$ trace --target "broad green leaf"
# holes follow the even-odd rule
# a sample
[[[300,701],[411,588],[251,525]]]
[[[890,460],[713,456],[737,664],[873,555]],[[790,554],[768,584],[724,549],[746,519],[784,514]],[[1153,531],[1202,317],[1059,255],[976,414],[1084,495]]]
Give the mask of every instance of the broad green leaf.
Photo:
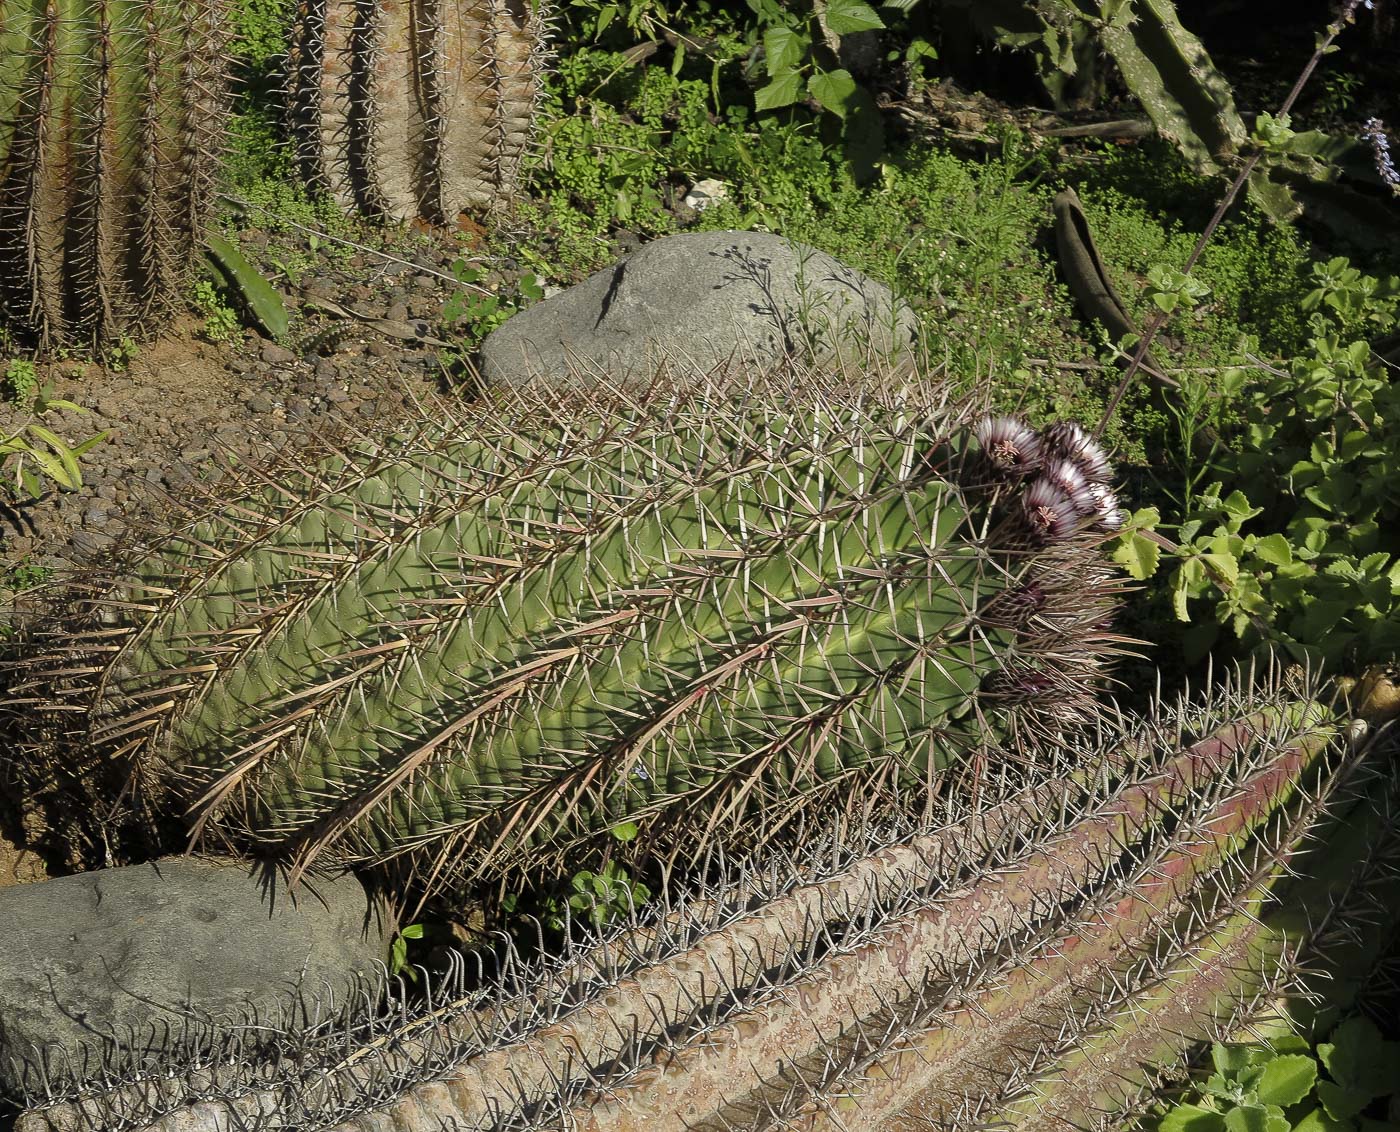
[[[1212,1062],[1217,1072],[1223,1076],[1233,1076],[1250,1065],[1250,1050],[1248,1046],[1232,1043],[1217,1043],[1212,1044],[1211,1050]]]
[[[65,441],[55,433],[43,426],[32,422],[28,427],[30,433],[44,442],[51,448],[65,470],[68,482],[76,485],[81,483],[82,476],[78,461]]]
[[[1225,1121],[1222,1113],[1185,1102],[1176,1105],[1164,1115],[1159,1125],[1159,1132],[1225,1132]]]
[[[808,83],[808,89],[813,98],[825,109],[845,119],[859,88],[853,77],[848,71],[842,69],[828,72],[819,72],[812,75]]]
[[[81,486],[81,476],[71,477],[68,471],[60,460],[38,448],[30,446],[27,454],[41,467],[45,475],[56,484],[65,490],[75,490]]]
[[[1237,1106],[1225,1115],[1225,1132],[1290,1132],[1290,1124],[1277,1107],[1258,1104]]]
[[[1324,1109],[1319,1107],[1312,1110],[1302,1117],[1294,1126],[1293,1132],[1355,1132],[1355,1126],[1350,1121],[1338,1121],[1328,1116]]]
[[[1111,554],[1113,560],[1124,567],[1130,576],[1140,581],[1149,579],[1155,574],[1160,563],[1161,553],[1160,546],[1137,531],[1133,531],[1118,538]]]
[[[791,28],[779,25],[768,27],[763,34],[767,73],[770,78],[775,77],[781,72],[796,68],[801,62],[810,46],[810,39]]]
[[[1311,1056],[1300,1054],[1284,1054],[1276,1057],[1266,1064],[1256,1086],[1257,1095],[1261,1103],[1284,1106],[1292,1105],[1303,1099],[1311,1090],[1317,1079],[1317,1063]]]
[[[80,457],[85,454],[98,444],[105,440],[111,434],[111,430],[104,430],[71,447],[72,451],[75,456]]]
[[[1395,1091],[1400,1078],[1400,1042],[1385,1041],[1374,1023],[1361,1015],[1348,1019],[1337,1026],[1329,1042],[1318,1045],[1318,1055],[1328,1072],[1338,1084],[1373,1097],[1388,1095]]]
[[[770,82],[756,91],[754,97],[755,108],[759,110],[777,109],[794,104],[802,96],[803,84],[801,75],[795,68],[781,72],[772,78]]]
[[[1183,622],[1189,622],[1191,618],[1187,607],[1189,596],[1185,567],[1173,574],[1171,599],[1174,613],[1177,619]]]
[[[1264,561],[1277,566],[1287,566],[1293,561],[1292,547],[1285,535],[1279,533],[1275,533],[1259,539],[1254,545],[1253,553]]]
[[[1370,1092],[1347,1088],[1331,1081],[1318,1081],[1317,1086],[1318,1097],[1329,1116],[1338,1121],[1348,1121],[1360,1113],[1374,1096]],[[1324,1048],[1320,1046],[1319,1052]]]
[[[1239,564],[1233,555],[1220,553],[1207,553],[1200,556],[1226,583],[1233,584],[1239,579]],[[1214,576],[1211,581],[1215,581]]]
[[[885,25],[874,9],[862,0],[828,0],[825,16],[825,22],[828,29],[837,36],[865,31],[882,29]]]

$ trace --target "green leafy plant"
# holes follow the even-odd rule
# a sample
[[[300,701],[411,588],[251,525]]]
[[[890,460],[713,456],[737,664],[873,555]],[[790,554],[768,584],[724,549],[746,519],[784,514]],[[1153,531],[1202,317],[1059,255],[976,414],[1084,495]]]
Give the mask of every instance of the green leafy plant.
[[[634,880],[628,870],[614,860],[608,860],[597,871],[581,870],[572,875],[569,882],[569,893],[564,897],[551,897],[546,901],[543,923],[553,931],[565,931],[569,919],[582,921],[597,930],[627,918],[652,898],[648,887]]]
[[[35,563],[26,559],[10,567],[5,575],[5,587],[14,591],[21,591],[35,588],[49,581],[54,575],[54,568]]]
[[[1165,314],[1172,314],[1180,307],[1193,308],[1210,293],[1209,286],[1194,276],[1161,266],[1155,266],[1148,271],[1148,297]]]
[[[4,483],[8,489],[38,499],[44,495],[46,481],[67,492],[82,487],[81,458],[109,435],[109,429],[93,435],[73,446],[50,429],[32,419],[8,436],[0,437],[0,465],[3,469]],[[88,410],[68,400],[52,397],[49,388],[43,388],[34,397],[33,412],[37,417],[53,409],[63,409],[82,414]]]
[[[754,92],[754,107],[760,111],[777,110],[810,100],[837,121],[846,156],[863,180],[874,172],[875,163],[885,154],[883,126],[872,91],[839,60],[842,36],[886,30],[886,22],[876,7],[862,0],[822,0],[818,2],[780,3],[776,0],[746,0],[755,15],[761,35],[767,82]],[[936,56],[932,45],[925,39],[913,38],[904,54],[910,62]],[[919,0],[901,2],[877,6],[896,13],[907,13]]]
[[[1321,115],[1347,115],[1355,109],[1364,80],[1360,75],[1350,71],[1336,71],[1324,76],[1321,80],[1321,90],[1313,105]]]
[[[194,285],[191,295],[191,305],[205,317],[201,333],[210,341],[217,343],[231,340],[239,335],[242,325],[236,312],[226,304],[218,289],[209,280],[200,280]]]
[[[469,352],[494,329],[519,310],[543,297],[543,289],[533,273],[524,273],[511,288],[495,293],[484,293],[479,283],[488,276],[486,269],[469,265],[464,259],[456,259],[449,269],[460,287],[451,294],[444,304],[440,320],[445,331],[455,334],[460,343],[460,352]]]
[[[1314,1047],[1302,1036],[1286,1035],[1262,1044],[1214,1044],[1210,1050],[1214,1072],[1194,1091],[1195,1099],[1182,1101],[1169,1108],[1157,1124],[1157,1132],[1393,1132],[1400,1127],[1400,1042],[1386,1040],[1371,1020],[1355,1015],[1338,1024],[1328,1040]]]
[[[126,371],[139,356],[141,350],[135,340],[129,335],[121,334],[107,344],[101,355],[102,362],[105,367],[116,372]]]
[[[424,937],[425,925],[421,923],[412,923],[401,928],[395,934],[391,942],[388,969],[389,975],[393,977],[405,975],[412,981],[418,981],[418,970],[408,962],[409,941],[420,940]]]
[[[5,398],[17,405],[27,407],[33,404],[40,390],[40,385],[37,369],[31,360],[15,358],[9,361],[6,365],[3,378]]]
[[[1364,664],[1393,656],[1400,647],[1400,493],[1395,484],[1400,461],[1400,392],[1384,364],[1377,364],[1367,337],[1400,326],[1400,279],[1379,280],[1335,259],[1314,266],[1314,287],[1302,300],[1314,335],[1304,353],[1281,366],[1243,364],[1223,373],[1219,393],[1242,419],[1209,459],[1217,481],[1198,491],[1191,485],[1175,530],[1177,549],[1163,560],[1173,567],[1168,582],[1175,617],[1191,624],[1185,639],[1187,656],[1197,659],[1216,643],[1222,625],[1247,645],[1282,646],[1298,660]],[[1157,565],[1142,554],[1140,531],[1119,538],[1114,555],[1147,578]],[[1213,615],[1198,620],[1193,604],[1213,600]]]

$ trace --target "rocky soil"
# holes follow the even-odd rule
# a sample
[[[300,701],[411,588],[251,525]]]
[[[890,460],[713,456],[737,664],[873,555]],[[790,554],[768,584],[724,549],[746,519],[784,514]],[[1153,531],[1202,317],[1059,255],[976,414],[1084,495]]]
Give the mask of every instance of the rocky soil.
[[[447,269],[462,252],[446,243],[390,260],[366,253],[346,258],[322,253],[294,286],[281,285],[294,321],[289,343],[272,342],[250,328],[232,342],[214,343],[203,338],[201,317],[190,314],[153,341],[139,343],[138,354],[122,369],[96,362],[53,360],[39,365],[40,384],[52,384],[51,396],[71,400],[86,411],[50,410],[40,421],[72,445],[103,429],[110,435],[83,457],[83,488],[72,492],[52,491],[38,502],[19,501],[0,528],[0,582],[18,567],[61,569],[77,566],[110,544],[136,518],[157,520],[163,492],[178,492],[193,479],[217,475],[230,456],[244,463],[266,457],[279,448],[356,430],[387,428],[420,410],[415,405],[454,393],[441,356],[455,329],[440,323],[445,302],[457,287]],[[0,427],[12,432],[30,418],[8,403],[0,407]],[[256,258],[267,237],[255,230],[243,234],[244,251]],[[19,580],[33,576],[33,570],[20,569]]]

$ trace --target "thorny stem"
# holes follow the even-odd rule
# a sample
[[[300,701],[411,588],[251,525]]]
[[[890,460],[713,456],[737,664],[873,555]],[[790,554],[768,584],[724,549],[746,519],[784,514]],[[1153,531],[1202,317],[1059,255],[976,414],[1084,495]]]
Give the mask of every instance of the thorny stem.
[[[1347,0],[1337,18],[1329,25],[1278,111],[1277,119],[1288,115],[1304,87],[1315,71],[1323,56],[1344,27],[1354,22],[1356,10],[1364,4],[1369,9],[1372,0]],[[1155,309],[1149,317],[1127,368],[1092,435],[1096,439],[1101,437],[1142,365],[1154,338],[1168,318],[1168,313]],[[1187,260],[1182,273],[1189,276],[1216,230],[1264,153],[1263,147],[1257,147],[1241,168],[1222,198]]]

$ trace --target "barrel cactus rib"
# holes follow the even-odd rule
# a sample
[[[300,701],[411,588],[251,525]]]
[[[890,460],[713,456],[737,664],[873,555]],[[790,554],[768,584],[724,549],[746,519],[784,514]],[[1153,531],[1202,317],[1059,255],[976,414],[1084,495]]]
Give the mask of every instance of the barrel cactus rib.
[[[304,176],[330,191],[343,206],[398,220],[450,221],[464,210],[496,207],[513,191],[532,133],[543,67],[549,6],[541,0],[407,0],[377,5],[358,0],[303,0],[297,11],[288,66],[288,116]]]
[[[1146,939],[1167,935],[1196,894],[1194,881],[1218,877],[1229,843],[1180,829],[1139,846],[1135,836],[1106,838],[1084,830],[1086,856],[1048,852],[1020,869],[1000,873],[1011,915],[997,916],[998,899],[981,884],[968,893],[954,893],[901,920],[898,930],[829,960],[814,974],[823,989],[819,996],[804,991],[802,976],[782,988],[808,1004],[800,1023],[822,1033],[822,1045],[805,1059],[794,1058],[788,1070],[798,1078],[782,1101],[775,1101],[768,1081],[728,1107],[740,1111],[825,1109],[800,1101],[836,1066],[843,1075],[843,1089],[851,1091],[845,1063],[831,1055],[846,1043],[859,1050],[863,1030],[896,1034],[934,1025],[939,1039],[919,1048],[920,1071],[904,1069],[888,1075],[896,1097],[914,1081],[950,1081],[955,1089],[985,1087],[1002,1073],[998,1060],[1045,1026],[1044,1013],[1056,1007],[1070,1010],[1077,973],[1109,962]],[[792,1016],[778,1004],[746,1009],[689,1056],[683,1095],[658,1085],[620,1099],[611,1107],[628,1113],[624,1118],[587,1096],[564,1121],[588,1129],[664,1127],[671,1105],[704,1105],[699,1079],[722,1091],[742,1078],[742,1066],[754,1047],[799,1050]],[[1285,762],[1240,788],[1256,804],[1245,822],[1261,821],[1274,801],[1273,783],[1288,770]],[[845,1107],[871,1126],[893,1111],[892,1097],[867,1094]],[[1205,810],[1203,824],[1221,822],[1239,807],[1233,793]],[[1141,857],[1124,871],[1111,852],[1121,844]],[[917,938],[919,920],[939,924],[935,935]],[[1304,762],[1317,753],[1317,744],[1305,741],[1296,756]],[[910,985],[937,988],[931,999],[906,993]],[[700,1068],[709,1059],[726,1063],[711,1075]],[[648,1075],[664,1080],[664,1064],[655,1064]],[[1064,883],[1077,875],[1082,885],[1077,893]],[[910,969],[915,954],[932,965]],[[819,1074],[815,1083],[804,1076],[814,1064]]]
[[[454,652],[451,636],[432,639],[431,647],[419,648],[410,654],[413,663],[424,670],[414,678],[428,684],[452,679],[450,673],[457,656],[489,650],[498,639],[516,650],[513,669],[508,670],[511,687],[518,691],[525,688],[516,670],[532,663],[514,642],[531,639],[532,631],[546,630],[556,595],[562,593],[566,599],[575,590],[586,590],[591,593],[602,592],[628,579],[642,580],[642,571],[653,570],[664,563],[664,556],[650,547],[641,548],[640,553],[631,544],[626,512],[612,533],[612,541],[620,544],[623,555],[630,553],[631,561],[620,568],[608,564],[614,560],[606,542],[609,534],[583,529],[582,535],[599,535],[604,541],[595,545],[590,559],[582,561],[587,568],[590,562],[601,565],[603,576],[592,581],[587,573],[577,580],[559,576],[557,566],[546,573],[538,569],[531,570],[527,588],[537,592],[527,592],[524,603],[513,605],[509,616],[497,616],[489,609],[484,615],[502,623],[502,630],[493,639],[490,629],[474,633],[470,639],[457,644]],[[644,648],[645,655],[634,667],[641,671],[641,660],[646,660],[648,670],[665,668],[663,659]],[[550,659],[567,659],[567,651],[545,644],[542,651]],[[550,663],[531,667],[530,675],[537,678],[557,669]],[[408,660],[400,659],[386,676],[386,682],[399,677]],[[519,613],[522,604],[524,608],[538,607],[540,619],[532,622]],[[304,655],[309,651],[303,642],[293,640],[290,644],[292,653]],[[289,622],[294,628],[318,622],[313,615]],[[605,498],[614,493],[593,491],[579,494],[589,499]],[[669,530],[663,518],[647,525],[648,530]],[[523,509],[519,498],[511,498],[512,516],[520,515]],[[269,691],[280,686],[282,682],[274,678],[265,680]],[[246,693],[232,696],[234,704],[248,702]],[[195,747],[209,739],[197,736],[189,745]],[[683,497],[692,490],[683,483],[680,493]],[[462,721],[454,720],[447,727],[456,728]],[[455,628],[461,617],[454,617],[451,627]],[[717,522],[711,518],[711,529],[717,529]],[[614,668],[628,667],[621,660]],[[216,730],[228,723],[222,720]],[[596,676],[591,686],[596,690]],[[489,690],[484,698],[491,699]],[[673,512],[670,520],[677,521]]]
[[[0,17],[4,51],[0,77],[0,312],[12,327],[53,343],[86,345],[137,332],[178,309],[213,196],[213,179],[224,113],[220,8],[216,0],[54,0],[50,3],[9,2]]]

